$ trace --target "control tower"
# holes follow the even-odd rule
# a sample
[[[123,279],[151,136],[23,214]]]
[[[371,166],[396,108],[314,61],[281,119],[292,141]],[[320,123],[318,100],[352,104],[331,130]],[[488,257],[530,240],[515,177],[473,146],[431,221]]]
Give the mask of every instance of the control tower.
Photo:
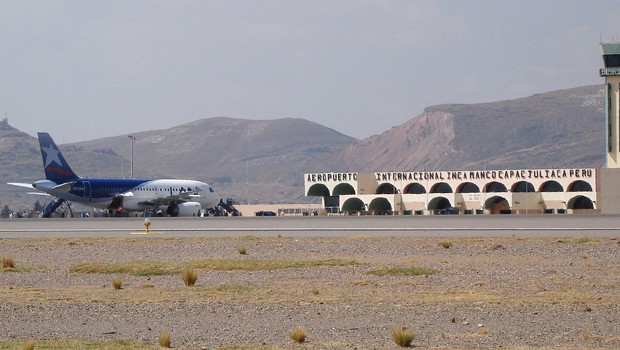
[[[606,146],[607,150],[606,165],[607,168],[620,168],[620,99],[620,43],[602,43],[601,46],[604,64],[605,68],[600,69],[600,73],[601,77],[605,77],[606,95]]]
[[[606,108],[605,112],[606,122],[606,167],[600,170],[600,181],[599,206],[603,214],[616,214],[620,213],[620,176],[620,43],[602,43],[601,47],[604,65],[604,68],[600,69],[600,75],[605,78],[606,102]]]

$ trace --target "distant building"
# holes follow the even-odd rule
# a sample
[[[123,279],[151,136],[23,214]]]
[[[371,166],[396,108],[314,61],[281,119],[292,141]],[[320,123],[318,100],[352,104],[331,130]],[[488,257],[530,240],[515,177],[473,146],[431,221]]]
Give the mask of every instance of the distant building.
[[[325,209],[353,213],[386,214],[453,214],[555,213],[597,212],[597,169],[544,169],[408,172],[344,173],[305,174],[305,191],[307,196],[321,196]]]
[[[603,43],[601,46],[605,68],[600,70],[600,75],[606,79],[606,167],[601,169],[539,169],[434,171],[351,173],[325,173],[305,174],[305,196],[322,196],[322,206],[328,211],[351,213],[413,215],[446,214],[538,214],[546,213],[564,214],[589,213],[620,214],[620,43]]]

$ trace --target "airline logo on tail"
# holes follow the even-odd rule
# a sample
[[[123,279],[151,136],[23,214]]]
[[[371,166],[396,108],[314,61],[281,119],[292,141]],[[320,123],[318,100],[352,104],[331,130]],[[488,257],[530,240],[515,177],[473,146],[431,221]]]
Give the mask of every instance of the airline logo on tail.
[[[79,178],[73,171],[64,159],[63,155],[61,153],[51,137],[48,133],[38,133],[40,146],[43,157],[44,168],[47,179],[57,183],[61,183]]]

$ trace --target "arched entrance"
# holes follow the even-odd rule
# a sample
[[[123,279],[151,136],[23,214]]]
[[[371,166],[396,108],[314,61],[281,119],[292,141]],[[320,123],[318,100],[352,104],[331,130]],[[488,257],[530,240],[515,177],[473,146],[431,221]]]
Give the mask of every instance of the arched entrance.
[[[447,198],[443,197],[434,197],[428,204],[428,210],[433,213],[445,213],[445,210],[452,207],[451,203],[450,202]]]
[[[351,185],[347,183],[341,183],[334,187],[333,191],[333,195],[335,196],[344,195],[355,195],[355,190],[352,185]]]
[[[594,205],[593,201],[589,198],[584,196],[577,196],[575,197],[570,199],[568,203],[567,204],[567,208],[576,210],[583,209],[594,209]]]
[[[450,185],[444,182],[440,182],[440,183],[435,184],[431,189],[430,193],[453,193],[453,191]]]
[[[313,184],[308,190],[307,196],[319,196],[326,197],[330,196],[330,193],[328,187],[323,184]]]
[[[491,192],[507,192],[507,189],[505,185],[499,182],[494,181],[489,183],[485,186],[484,192],[490,193]]]
[[[534,187],[533,184],[527,181],[520,181],[515,183],[511,189],[511,192],[530,193],[536,192]]]
[[[409,194],[425,194],[426,192],[426,190],[424,186],[419,183],[411,183],[404,188],[404,193]]]
[[[394,194],[398,192],[394,185],[393,185],[389,183],[382,183],[377,189],[376,194]]]
[[[480,192],[480,191],[479,187],[475,184],[470,182],[464,182],[466,183],[462,183],[457,189],[456,192],[459,193],[476,193]]]
[[[569,185],[568,188],[568,192],[592,192],[592,188],[590,184],[582,180],[577,180]]]
[[[551,180],[544,183],[540,186],[540,192],[563,192],[564,190],[561,184],[556,181],[552,180]]]
[[[358,198],[348,198],[343,204],[341,208],[342,212],[360,212],[365,210],[365,208],[364,204],[362,200]]]
[[[386,198],[383,198],[379,197],[381,198],[376,198],[371,201],[369,205],[369,210],[374,213],[372,214],[384,215],[392,211],[392,207],[390,203]]]
[[[488,209],[491,214],[510,214],[511,212],[510,206],[508,200],[500,196],[492,196],[485,201],[485,208]]]

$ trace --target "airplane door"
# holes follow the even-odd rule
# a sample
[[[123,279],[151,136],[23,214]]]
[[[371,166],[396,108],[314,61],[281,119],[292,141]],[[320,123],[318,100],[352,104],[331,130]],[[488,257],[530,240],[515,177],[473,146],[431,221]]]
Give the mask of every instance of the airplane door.
[[[91,186],[89,181],[83,181],[84,189],[84,197],[91,197]]]

